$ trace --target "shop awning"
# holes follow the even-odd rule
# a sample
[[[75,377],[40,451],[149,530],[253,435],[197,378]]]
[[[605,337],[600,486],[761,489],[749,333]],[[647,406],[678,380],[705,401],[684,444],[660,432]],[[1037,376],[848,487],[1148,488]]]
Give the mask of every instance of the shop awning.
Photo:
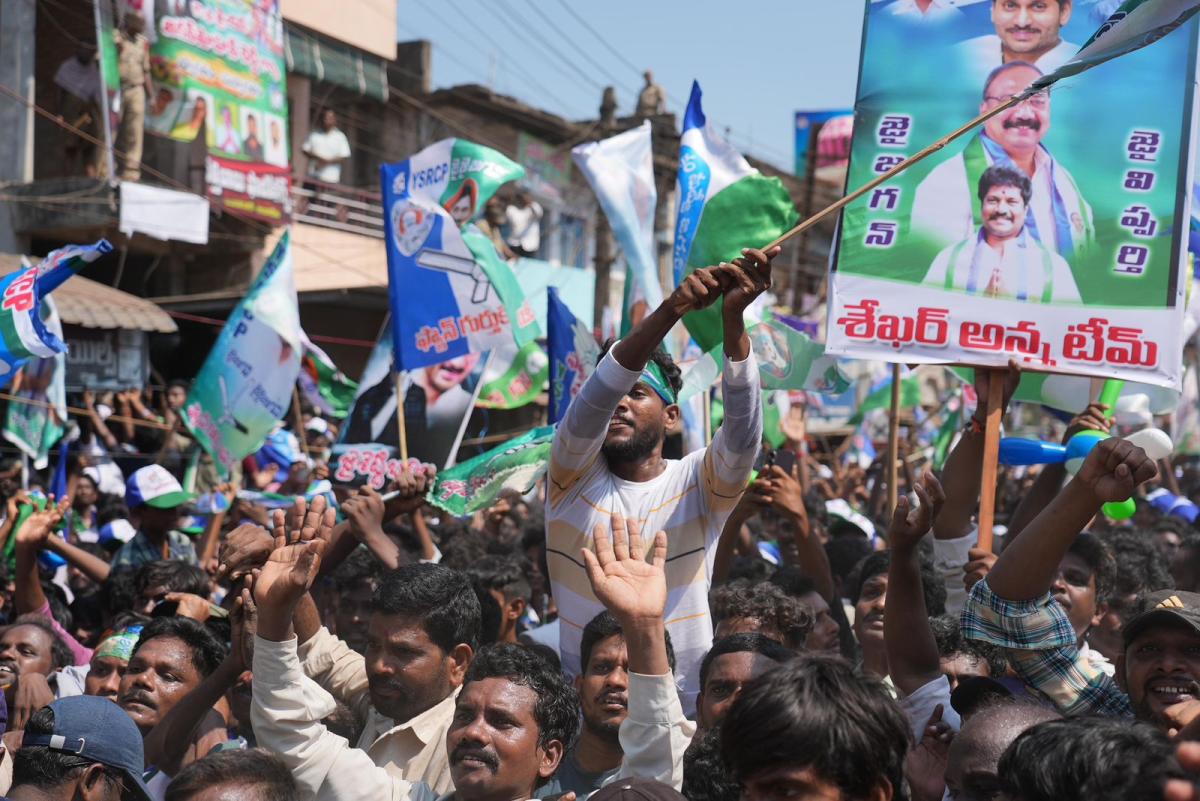
[[[174,333],[179,329],[173,319],[155,303],[78,275],[69,279],[53,292],[52,296],[62,322],[87,328],[136,330],[145,332]],[[12,254],[0,254],[0,273],[6,274],[20,268],[20,257]]]
[[[285,57],[288,71],[337,85],[384,102],[388,100],[389,92],[386,63],[383,59],[289,24],[285,23]]]

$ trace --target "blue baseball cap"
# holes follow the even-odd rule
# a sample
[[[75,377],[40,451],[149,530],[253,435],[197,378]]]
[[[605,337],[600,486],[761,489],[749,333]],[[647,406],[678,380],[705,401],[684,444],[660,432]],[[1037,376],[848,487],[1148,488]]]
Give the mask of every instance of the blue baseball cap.
[[[144,755],[142,735],[130,717],[116,704],[105,698],[94,696],[73,696],[54,701],[47,706],[54,712],[54,729],[52,734],[35,734],[26,729],[21,747],[40,746],[102,764],[120,771],[126,780],[125,786],[146,801],[152,801],[152,795],[142,779],[144,767]]]

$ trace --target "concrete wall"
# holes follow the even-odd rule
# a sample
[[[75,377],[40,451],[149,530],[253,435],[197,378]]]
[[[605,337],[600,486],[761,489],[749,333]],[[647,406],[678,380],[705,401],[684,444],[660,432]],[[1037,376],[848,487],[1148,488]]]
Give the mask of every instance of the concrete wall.
[[[281,8],[284,19],[302,25],[327,36],[390,60],[396,56],[397,5],[396,0],[308,0],[282,0]]]

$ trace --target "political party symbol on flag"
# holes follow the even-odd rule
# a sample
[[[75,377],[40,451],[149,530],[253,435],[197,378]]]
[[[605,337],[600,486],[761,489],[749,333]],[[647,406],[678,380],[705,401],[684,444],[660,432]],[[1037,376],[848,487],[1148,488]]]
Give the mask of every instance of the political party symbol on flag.
[[[657,195],[654,179],[651,124],[647,119],[638,127],[601,141],[584,143],[572,149],[572,157],[593,189],[623,253],[627,267],[625,314],[622,319],[622,330],[628,330],[633,305],[642,301],[649,310],[659,307],[663,298],[655,255],[654,226]]]
[[[485,408],[511,409],[526,405],[536,400],[546,382],[549,370],[549,361],[545,352],[536,342],[530,342],[519,349],[514,341],[492,351],[482,375],[479,394],[476,406]]]
[[[852,424],[861,421],[867,413],[880,409],[890,409],[892,379],[890,371],[887,376],[881,379],[871,386],[866,397],[860,404],[855,414],[851,419]],[[899,409],[912,409],[920,405],[920,379],[915,373],[902,369],[901,378],[899,404]]]
[[[1034,90],[1045,89],[1062,79],[1079,73],[1112,59],[1154,43],[1179,27],[1200,10],[1200,0],[1125,0],[1108,18],[1074,56],[1055,71],[1036,80],[1033,85]]]
[[[842,372],[834,358],[826,355],[823,346],[768,313],[763,320],[748,327],[747,331],[759,369],[760,383],[763,390],[803,390],[833,395],[841,394],[850,388],[850,381]],[[711,386],[719,376],[723,368],[722,343],[716,346],[700,357],[682,377],[684,383],[679,396],[682,401]]]
[[[226,472],[246,455],[256,452],[290,407],[293,388],[300,371],[304,340],[300,324],[290,248],[290,233],[284,233],[248,292],[228,320],[195,381],[183,408],[183,420],[201,445]]]
[[[48,358],[67,351],[60,332],[51,331],[43,321],[40,311],[42,299],[85,266],[95,261],[112,250],[111,244],[103,239],[91,245],[71,245],[52,251],[35,266],[22,256],[20,269],[0,279],[0,369],[0,376],[8,376],[27,358]]]
[[[536,428],[493,449],[438,474],[426,497],[429,502],[455,516],[462,516],[493,506],[504,490],[514,490],[522,494],[527,493],[546,472],[554,431],[553,425]]]
[[[500,259],[491,240],[469,224],[501,184],[523,177],[524,169],[494,150],[460,139],[445,139],[430,146],[402,163],[381,166],[393,341],[396,370],[408,370],[450,360],[470,352],[488,351],[512,339],[522,346],[538,335],[536,319],[507,264]]]
[[[323,414],[343,419],[348,414],[357,393],[358,385],[339,370],[325,351],[315,344],[302,332],[304,348],[304,355],[302,359],[302,369],[298,377],[299,382],[310,402]]]
[[[591,331],[574,316],[559,296],[556,288],[550,286],[548,290],[547,315],[550,396],[549,401],[549,421],[556,424],[564,417],[569,404],[578,393],[584,382],[594,370],[599,358],[600,348]]]
[[[708,124],[702,108],[700,84],[694,83],[684,119],[677,184],[678,201],[673,260],[674,279],[677,285],[694,269],[730,261],[741,256],[742,248],[762,246],[778,237],[795,221],[797,215],[790,197],[778,178],[767,178],[757,171]],[[703,351],[709,351],[722,341],[721,305],[720,301],[707,309],[685,315],[684,323]]]

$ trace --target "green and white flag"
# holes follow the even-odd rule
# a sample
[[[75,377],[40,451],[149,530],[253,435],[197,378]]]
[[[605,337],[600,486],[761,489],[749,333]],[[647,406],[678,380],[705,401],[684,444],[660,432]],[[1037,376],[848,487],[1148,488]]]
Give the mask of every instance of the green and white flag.
[[[301,370],[298,380],[310,402],[323,414],[342,419],[348,414],[357,393],[358,384],[341,372],[325,351],[316,345],[302,332],[304,351]]]
[[[841,371],[835,358],[825,355],[824,346],[768,314],[765,319],[748,327],[747,331],[759,368],[760,383],[763,390],[804,390],[833,395],[841,394],[850,388],[850,381]],[[683,377],[683,385],[679,397],[681,402],[712,386],[721,373],[723,364],[722,343],[719,339],[717,345],[704,354]]]
[[[790,228],[797,218],[793,202],[779,179],[766,177],[756,170],[709,125],[702,111],[700,84],[693,83],[681,138],[677,189],[679,197],[673,258],[674,279],[677,286],[693,270],[737,259],[745,247],[762,247]],[[684,322],[693,339],[707,352],[721,343],[723,333],[721,312],[722,302],[718,302],[707,309],[685,315]]]
[[[1073,57],[1055,71],[1035,81],[1033,88],[1038,89],[1047,88],[1062,79],[1079,73],[1112,59],[1154,43],[1182,25],[1200,9],[1200,0],[1125,0]]]
[[[518,349],[515,341],[493,351],[487,362],[481,378],[482,385],[475,406],[494,409],[513,409],[534,402],[544,388],[549,375],[549,359],[541,347],[533,341]]]
[[[855,424],[861,421],[866,414],[877,409],[891,409],[891,395],[892,379],[889,371],[888,376],[875,383],[871,388],[868,394],[860,404],[850,423]],[[912,372],[902,372],[900,388],[899,409],[915,408],[920,405],[920,378]]]
[[[15,396],[32,402],[9,401],[2,432],[3,438],[10,442],[31,459],[33,468],[40,471],[48,466],[50,450],[63,436],[68,418],[65,386],[66,352],[58,352],[46,358],[29,358],[21,367],[21,384]],[[42,299],[40,312],[35,311],[43,330],[57,341],[62,341],[62,325],[55,306],[48,296]]]
[[[438,474],[434,484],[427,494],[428,502],[455,516],[461,517],[494,505],[503,490],[515,490],[523,494],[529,491],[547,470],[554,431],[553,425],[534,429],[493,449]]]

